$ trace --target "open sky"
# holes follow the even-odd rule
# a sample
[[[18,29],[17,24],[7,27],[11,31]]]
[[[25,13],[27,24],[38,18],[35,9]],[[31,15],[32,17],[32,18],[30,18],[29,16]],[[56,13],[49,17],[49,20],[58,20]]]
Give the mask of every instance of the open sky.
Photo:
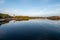
[[[18,15],[31,16],[60,16],[60,0],[0,0],[0,13],[8,13],[10,15],[15,15],[13,14]]]

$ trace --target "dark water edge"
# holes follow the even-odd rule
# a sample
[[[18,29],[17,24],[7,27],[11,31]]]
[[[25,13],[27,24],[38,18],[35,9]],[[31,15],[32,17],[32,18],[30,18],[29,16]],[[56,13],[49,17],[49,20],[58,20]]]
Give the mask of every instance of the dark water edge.
[[[12,20],[4,23],[3,21],[2,24],[0,26],[0,40],[60,40],[60,23],[59,25],[60,21],[59,19],[59,21],[47,20],[30,20],[26,21],[28,20],[22,21],[18,21]],[[0,23],[1,23],[1,22],[0,21]]]

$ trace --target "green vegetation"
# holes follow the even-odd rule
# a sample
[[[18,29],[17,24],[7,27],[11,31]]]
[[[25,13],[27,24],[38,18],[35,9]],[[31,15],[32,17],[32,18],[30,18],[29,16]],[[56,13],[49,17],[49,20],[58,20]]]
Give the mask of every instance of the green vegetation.
[[[15,16],[14,19],[18,19],[25,20],[25,19],[28,20],[30,18],[27,16]]]
[[[60,20],[60,16],[50,16],[52,17],[47,17],[47,19],[56,20]]]
[[[50,17],[29,17],[29,16],[11,16],[7,14],[0,13],[0,20],[5,19],[6,20],[50,19],[50,20],[60,20],[60,16],[50,16]],[[5,19],[6,18],[6,19]]]
[[[9,18],[13,17],[7,14],[0,13],[0,19]]]

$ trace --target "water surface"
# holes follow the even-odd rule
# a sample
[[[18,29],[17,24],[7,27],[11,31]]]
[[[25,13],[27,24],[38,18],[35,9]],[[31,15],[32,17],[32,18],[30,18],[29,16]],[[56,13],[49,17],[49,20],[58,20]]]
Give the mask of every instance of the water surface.
[[[18,21],[12,20],[7,22],[3,22],[1,23],[0,21],[0,40],[60,40],[60,20],[52,20],[44,19],[46,20],[41,19],[39,20],[32,20]]]

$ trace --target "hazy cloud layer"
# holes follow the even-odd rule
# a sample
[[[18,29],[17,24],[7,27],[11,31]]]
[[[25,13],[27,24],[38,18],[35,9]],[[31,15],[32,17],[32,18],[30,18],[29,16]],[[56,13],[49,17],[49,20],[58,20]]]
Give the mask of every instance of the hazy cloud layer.
[[[7,13],[11,15],[15,15],[13,14],[17,15],[21,15],[32,16],[51,16],[56,15],[60,16],[60,0],[0,0],[0,4],[2,5],[0,8],[0,12]]]

